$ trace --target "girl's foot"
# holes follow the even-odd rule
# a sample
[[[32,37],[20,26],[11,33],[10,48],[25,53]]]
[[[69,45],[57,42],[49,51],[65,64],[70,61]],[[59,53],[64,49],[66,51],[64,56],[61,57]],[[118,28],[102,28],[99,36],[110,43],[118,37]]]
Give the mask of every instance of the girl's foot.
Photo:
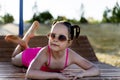
[[[38,21],[34,21],[30,28],[29,29],[26,33],[23,38],[23,40],[29,40],[30,38],[34,37],[35,30],[36,31],[39,27],[39,22]]]
[[[25,41],[23,41],[20,37],[13,35],[8,35],[5,37],[5,41],[14,43],[18,44],[23,47],[26,48],[27,47]]]

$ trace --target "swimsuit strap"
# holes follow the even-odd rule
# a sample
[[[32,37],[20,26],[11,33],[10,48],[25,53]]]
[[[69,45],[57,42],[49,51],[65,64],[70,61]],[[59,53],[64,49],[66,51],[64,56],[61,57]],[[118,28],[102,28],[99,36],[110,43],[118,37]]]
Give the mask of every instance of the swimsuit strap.
[[[64,68],[67,67],[68,61],[68,47],[66,50],[66,58]]]
[[[66,50],[66,58],[64,66],[64,68],[67,67],[68,63],[68,47]],[[51,57],[50,47],[48,45],[48,55],[49,53],[48,64],[47,63],[48,67],[50,65]]]
[[[48,45],[48,64],[47,64],[49,67],[51,59],[50,47]]]

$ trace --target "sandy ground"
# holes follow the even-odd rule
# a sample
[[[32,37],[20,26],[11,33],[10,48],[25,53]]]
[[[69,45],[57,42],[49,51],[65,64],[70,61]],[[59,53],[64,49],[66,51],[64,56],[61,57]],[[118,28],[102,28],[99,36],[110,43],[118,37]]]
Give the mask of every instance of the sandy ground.
[[[1,25],[0,28],[0,35],[11,35],[9,34],[14,35],[18,35],[19,33],[19,29],[18,25],[12,24],[4,24],[6,25]]]

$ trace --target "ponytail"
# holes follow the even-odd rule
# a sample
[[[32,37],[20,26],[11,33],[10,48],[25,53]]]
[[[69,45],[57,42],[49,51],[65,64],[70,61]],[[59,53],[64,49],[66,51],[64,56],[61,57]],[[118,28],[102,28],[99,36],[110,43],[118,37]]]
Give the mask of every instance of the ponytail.
[[[77,25],[72,25],[68,22],[63,22],[63,24],[68,28],[69,36],[69,37],[72,41],[74,39],[74,35],[76,39],[79,37],[80,31],[80,27]]]

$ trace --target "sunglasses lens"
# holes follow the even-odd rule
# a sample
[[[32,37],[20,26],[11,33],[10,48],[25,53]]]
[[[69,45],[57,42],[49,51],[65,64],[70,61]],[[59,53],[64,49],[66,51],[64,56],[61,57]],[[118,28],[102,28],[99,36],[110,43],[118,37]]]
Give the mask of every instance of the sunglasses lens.
[[[62,35],[59,35],[58,38],[59,41],[66,41],[67,40],[66,36]],[[51,39],[55,39],[56,38],[56,34],[52,33],[51,33],[47,35],[49,36],[47,37],[51,37]]]
[[[66,41],[66,39],[67,41],[66,36],[62,35],[60,35],[58,39],[61,41]]]
[[[55,34],[53,33],[50,34],[50,35],[53,40],[55,38]]]

